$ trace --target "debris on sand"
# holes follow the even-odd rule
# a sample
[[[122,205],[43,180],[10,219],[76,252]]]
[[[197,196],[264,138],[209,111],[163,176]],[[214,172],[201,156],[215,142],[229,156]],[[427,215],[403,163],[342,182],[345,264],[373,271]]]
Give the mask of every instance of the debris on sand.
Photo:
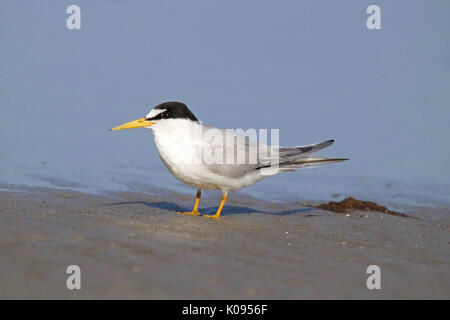
[[[396,216],[405,217],[411,218],[412,217],[405,214],[390,210],[385,207],[373,202],[369,201],[363,201],[350,197],[349,197],[339,202],[332,201],[316,206],[316,208],[331,211],[340,213],[344,213],[356,211],[363,211],[380,212]]]

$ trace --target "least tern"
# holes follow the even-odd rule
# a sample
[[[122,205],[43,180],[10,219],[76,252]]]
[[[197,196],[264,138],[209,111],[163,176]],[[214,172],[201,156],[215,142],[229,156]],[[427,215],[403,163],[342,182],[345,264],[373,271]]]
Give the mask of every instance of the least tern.
[[[156,106],[144,117],[110,129],[111,131],[142,127],[152,129],[158,153],[162,161],[173,176],[184,183],[197,188],[196,200],[192,212],[178,212],[190,215],[199,215],[198,208],[202,190],[222,190],[222,199],[216,214],[203,216],[213,218],[219,218],[229,191],[235,191],[255,183],[266,177],[308,166],[318,163],[340,162],[349,159],[335,158],[309,157],[311,154],[333,144],[334,140],[304,146],[284,147],[272,146],[259,142],[251,141],[247,137],[229,130],[220,129],[204,126],[194,115],[185,104],[178,102],[166,102]],[[214,154],[215,158],[224,161],[211,161],[211,156],[208,160],[205,154]],[[269,150],[266,154],[260,150]],[[214,134],[204,134],[206,131]]]

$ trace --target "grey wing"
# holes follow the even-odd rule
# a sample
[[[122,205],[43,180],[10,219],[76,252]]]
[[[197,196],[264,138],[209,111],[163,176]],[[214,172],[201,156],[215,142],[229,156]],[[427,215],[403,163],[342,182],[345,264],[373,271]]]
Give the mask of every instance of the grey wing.
[[[327,147],[333,144],[335,140],[329,140],[320,143],[302,146],[286,147],[280,147],[279,150],[280,160],[280,164],[286,161],[292,161],[309,156],[311,154]]]
[[[271,167],[275,165],[277,166],[279,171],[285,171],[294,170],[305,166],[312,163],[324,162],[343,161],[340,159],[312,158],[308,157],[313,153],[323,149],[333,144],[335,140],[329,140],[320,143],[302,146],[286,147],[278,147],[271,146],[272,150],[271,156],[267,158],[265,162],[269,161],[269,164],[262,162],[261,168],[264,167]]]
[[[203,136],[204,165],[212,172],[224,176],[232,178],[236,178],[244,176],[249,173],[254,171],[265,165],[266,160],[258,154],[258,143],[245,136],[229,131],[221,129],[209,128],[211,132],[215,130],[217,134],[211,133]]]
[[[224,176],[232,178],[237,178],[258,170],[275,166],[281,171],[293,170],[304,166],[309,162],[342,161],[341,159],[312,159],[308,162],[310,155],[333,144],[335,140],[330,140],[315,144],[301,146],[287,147],[269,146],[255,141],[244,135],[237,134],[231,131],[213,128],[208,128],[208,132],[213,134],[208,134],[203,136],[203,151],[207,154],[211,154],[213,159],[203,164],[212,172]]]

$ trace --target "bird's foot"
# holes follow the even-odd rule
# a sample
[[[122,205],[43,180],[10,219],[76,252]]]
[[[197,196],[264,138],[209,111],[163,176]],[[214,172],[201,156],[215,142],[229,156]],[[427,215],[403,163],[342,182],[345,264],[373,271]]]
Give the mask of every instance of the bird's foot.
[[[202,215],[203,217],[216,219],[220,218],[220,214],[216,214],[212,215]]]
[[[193,215],[196,216],[201,214],[196,210],[192,210],[194,211],[188,212],[178,211],[177,214],[189,215]]]

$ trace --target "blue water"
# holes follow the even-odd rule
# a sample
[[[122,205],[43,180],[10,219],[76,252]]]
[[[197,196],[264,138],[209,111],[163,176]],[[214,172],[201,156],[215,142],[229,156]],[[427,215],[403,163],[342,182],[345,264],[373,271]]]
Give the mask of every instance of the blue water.
[[[184,101],[204,124],[225,128],[279,128],[281,145],[300,145],[336,138],[335,145],[319,154],[324,156],[349,157],[349,161],[267,179],[242,191],[255,196],[275,200],[338,199],[348,195],[407,204],[450,205],[450,150],[447,139],[450,135],[450,21],[447,16],[450,8],[449,1],[375,1],[381,8],[382,30],[366,29],[366,9],[373,1],[205,1],[77,1],[82,13],[81,30],[67,30],[65,10],[71,1],[1,1],[0,6],[0,151],[0,182],[66,188],[90,192],[105,190],[138,190],[147,185],[155,185],[183,192],[194,192],[172,177],[160,161],[150,131],[141,129],[110,133],[108,128],[145,115],[152,106],[167,100]]]

